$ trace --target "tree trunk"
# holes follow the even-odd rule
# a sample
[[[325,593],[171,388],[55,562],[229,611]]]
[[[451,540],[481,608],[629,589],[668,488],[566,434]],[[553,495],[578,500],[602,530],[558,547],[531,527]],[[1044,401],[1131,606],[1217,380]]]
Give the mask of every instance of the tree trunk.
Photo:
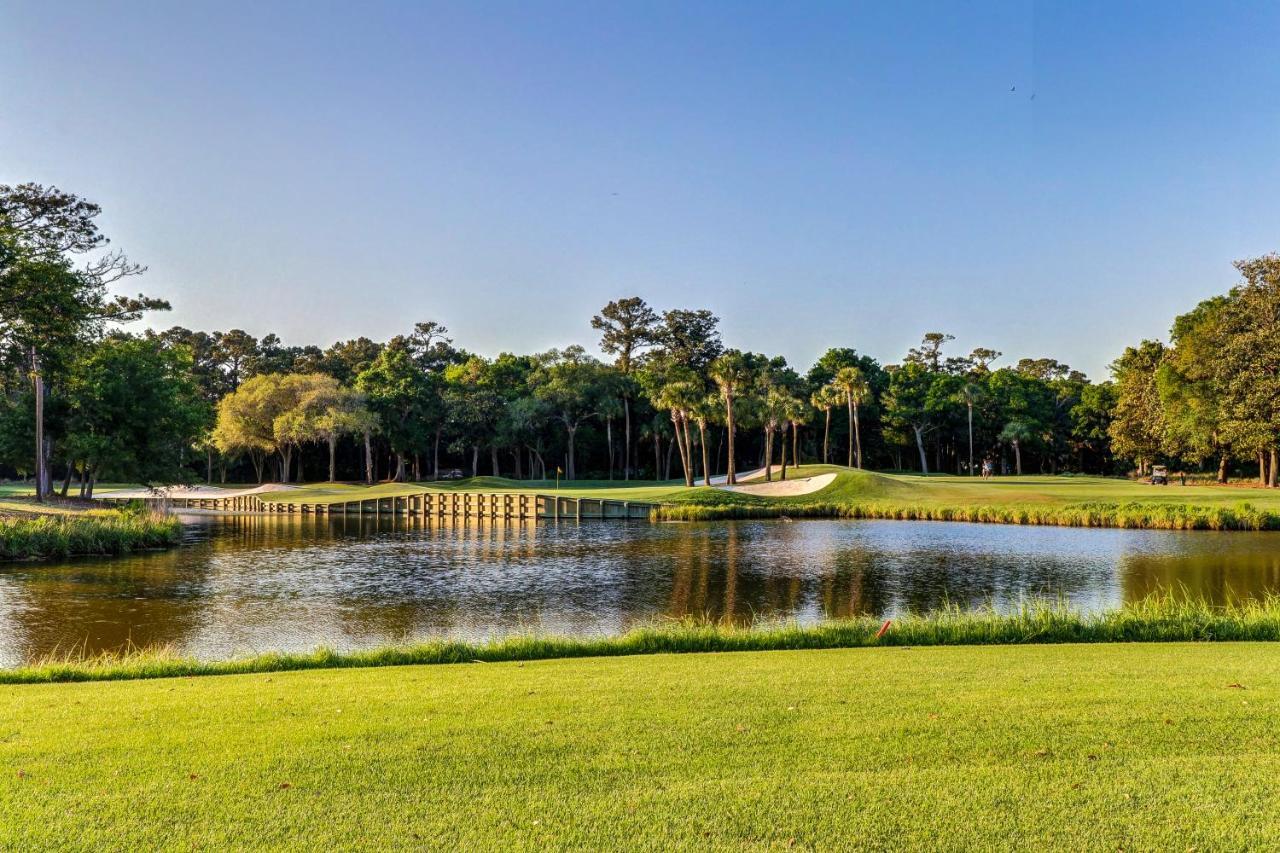
[[[912,426],[916,441],[920,462],[922,474],[928,475],[928,469],[926,453],[923,440],[923,428],[914,425]]]
[[[523,480],[522,455],[518,447],[511,451],[513,455],[514,465],[514,476],[516,480]]]
[[[709,464],[708,448],[706,438],[706,424],[705,419],[699,419],[699,429],[704,482],[707,487],[711,486],[711,474]]]
[[[305,482],[303,465],[304,461],[304,457],[301,446],[297,450],[296,464],[295,468],[296,474],[294,478],[294,482],[299,483]]]
[[[213,457],[213,451],[210,446],[207,450],[207,474],[206,481],[207,485],[212,485],[213,479],[213,465],[212,461]]]
[[[1228,481],[1227,469],[1228,461],[1228,457],[1224,454],[1220,456],[1219,461],[1217,477],[1217,482],[1220,484],[1226,484]]]
[[[629,397],[623,397],[625,423],[623,465],[624,481],[629,480],[632,464],[631,414],[629,404]]]
[[[576,450],[576,426],[570,427],[566,424],[568,443],[568,449],[566,469],[566,476],[568,480],[576,480],[576,466],[575,462]]]
[[[370,432],[366,430],[363,435],[365,455],[365,476],[366,484],[371,485],[374,483],[374,467]]]
[[[396,466],[395,473],[393,479],[396,482],[404,482],[406,474],[406,461],[403,454],[398,452],[394,454]]]
[[[831,407],[825,408],[825,421],[823,443],[823,464],[830,464],[829,443],[829,438],[831,418]]]
[[[606,417],[606,441],[608,454],[608,480],[612,481],[614,479],[615,457],[615,449],[612,434],[612,417]]]
[[[767,426],[764,429],[764,451],[763,458],[764,478],[766,482],[772,482],[772,444],[773,430]]]
[[[490,445],[492,474],[495,477],[500,477],[498,450],[495,445]]]
[[[1259,473],[1258,477],[1260,486],[1265,488],[1267,484],[1267,476],[1266,457],[1264,451],[1258,451],[1258,457]]]
[[[1023,472],[1022,469],[1022,464],[1020,452],[1020,442],[1015,440],[1012,443],[1015,455],[1015,470],[1017,475],[1021,476]]]
[[[279,450],[280,460],[280,481],[283,485],[289,483],[289,472],[292,449],[290,446],[286,445]]]
[[[1280,484],[1280,479],[1278,479],[1278,457],[1277,450],[1274,446],[1270,451],[1269,480],[1269,488],[1277,488]]]
[[[691,456],[690,449],[687,445],[687,440],[681,428],[681,416],[673,409],[671,416],[676,447],[678,452],[682,467],[682,474],[687,488],[692,485],[692,475],[690,463]]]
[[[968,404],[968,453],[969,475],[973,476],[974,470],[973,431],[972,404]]]
[[[653,435],[654,447],[654,459],[655,463],[654,476],[654,480],[658,481],[662,480],[661,462],[661,439],[660,434],[655,430]]]
[[[727,473],[726,482],[729,486],[737,484],[736,475],[735,452],[735,423],[733,397],[728,395],[726,402],[727,457],[726,468]]]
[[[782,424],[782,434],[777,438],[782,438],[782,469],[778,473],[778,479],[783,480],[787,480],[787,429],[786,424]]]
[[[435,433],[433,449],[433,470],[432,477],[433,481],[438,481],[440,473],[439,458],[439,452],[442,430],[442,426],[438,426]]]
[[[668,442],[665,458],[664,467],[664,473],[663,480],[671,480],[672,451],[676,448],[676,443],[673,441]]]
[[[855,432],[854,409],[852,401],[852,395],[846,395],[849,427],[847,438],[847,467],[854,468],[854,434]]]
[[[69,460],[66,465],[66,471],[63,483],[61,489],[61,497],[65,498],[67,497],[74,468],[74,462]]]
[[[686,471],[686,486],[691,488],[694,484],[694,480],[696,475],[694,464],[694,459],[692,450],[691,435],[687,416],[682,415],[682,427],[684,435],[684,441],[686,449],[686,456],[688,460],[688,465]]]
[[[329,482],[336,482],[336,449],[337,437],[336,433],[331,433],[328,438],[329,458]]]
[[[860,429],[859,406],[854,403],[853,410],[853,422],[856,447],[856,466],[859,470],[863,467],[862,458],[862,452],[860,438]]]
[[[798,433],[799,423],[794,421],[791,423],[792,431],[792,464],[797,467],[801,464],[798,443]]]
[[[44,426],[44,383],[39,358],[33,346],[31,350],[32,366],[32,376],[35,399],[35,431],[36,493],[35,497],[37,502],[44,502],[47,495],[45,487]]]
[[[471,472],[471,477],[474,478],[478,476],[478,464],[479,444],[473,444],[472,447]]]

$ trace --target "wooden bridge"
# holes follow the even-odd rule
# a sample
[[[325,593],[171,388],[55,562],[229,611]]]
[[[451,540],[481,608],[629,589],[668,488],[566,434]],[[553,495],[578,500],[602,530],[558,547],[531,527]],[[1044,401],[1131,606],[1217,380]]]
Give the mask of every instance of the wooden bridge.
[[[149,506],[171,510],[194,509],[233,513],[248,513],[343,516],[350,515],[402,515],[432,518],[547,519],[629,519],[648,520],[656,505],[652,503],[542,494],[512,493],[427,492],[329,502],[307,502],[287,500],[288,492],[268,492],[260,494],[223,496],[159,496],[152,498],[113,498],[109,494],[98,498],[101,502],[122,504],[141,499]]]

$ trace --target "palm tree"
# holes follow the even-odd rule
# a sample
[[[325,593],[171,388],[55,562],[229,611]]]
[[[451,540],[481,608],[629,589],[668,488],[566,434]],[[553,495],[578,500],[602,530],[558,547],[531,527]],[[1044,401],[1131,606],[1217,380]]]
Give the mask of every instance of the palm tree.
[[[781,425],[785,429],[785,414],[788,396],[785,390],[776,386],[766,389],[762,397],[760,417],[765,439],[765,482],[772,482],[774,436]],[[782,460],[782,479],[785,479],[786,461],[786,443],[784,434],[781,452]]]
[[[813,393],[810,398],[810,403],[814,408],[824,412],[825,420],[823,439],[823,447],[822,462],[827,465],[830,461],[829,444],[829,438],[831,418],[831,410],[843,401],[843,393],[831,383],[823,386]]]
[[[734,403],[738,394],[751,380],[753,376],[752,364],[745,354],[736,350],[729,350],[717,358],[710,365],[709,374],[718,387],[725,406],[728,454],[726,483],[730,485],[736,484]]]
[[[969,380],[956,392],[955,399],[966,406],[968,419],[968,453],[969,475],[974,476],[973,428],[973,409],[975,404],[981,400],[984,394],[983,386]]]
[[[870,386],[861,370],[853,365],[839,369],[832,383],[844,393],[849,415],[850,429],[847,467],[854,467],[856,441],[856,467],[862,469],[862,458],[858,412],[859,405],[871,394]]]
[[[699,431],[704,484],[711,487],[711,472],[709,456],[709,450],[706,435],[706,427],[708,422],[713,419],[719,408],[720,399],[714,394],[701,397],[691,411],[691,415],[697,424]]]
[[[809,410],[802,399],[788,395],[785,402],[784,409],[785,418],[783,434],[784,452],[784,465],[781,479],[785,480],[785,445],[786,439],[785,424],[789,424],[791,428],[792,448],[792,465],[798,467],[800,463],[798,445],[798,429],[800,425],[807,422],[809,417]]]
[[[692,487],[694,474],[692,459],[691,439],[688,420],[691,410],[695,408],[702,398],[703,390],[696,382],[685,380],[678,380],[667,383],[660,389],[654,401],[656,405],[669,410],[681,459],[686,487]]]
[[[1022,469],[1020,451],[1021,443],[1033,439],[1035,434],[1030,426],[1022,421],[1014,420],[1007,423],[1001,432],[999,437],[1001,441],[1009,442],[1013,447],[1015,454],[1015,468],[1017,475],[1022,475]]]

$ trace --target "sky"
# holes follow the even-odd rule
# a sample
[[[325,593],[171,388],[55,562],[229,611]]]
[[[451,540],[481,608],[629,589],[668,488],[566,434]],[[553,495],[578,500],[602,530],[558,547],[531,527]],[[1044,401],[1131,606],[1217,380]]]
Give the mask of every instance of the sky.
[[[1057,358],[1100,379],[1125,345],[1166,334],[1173,317],[1236,282],[1231,261],[1280,249],[1280,3],[636,3],[33,2],[0,0],[0,183],[49,183],[100,202],[105,233],[149,272],[130,286],[174,304],[147,324],[279,334],[287,344],[325,344],[362,335],[384,340],[426,319],[445,323],[458,345],[485,355],[597,342],[589,318],[609,299],[639,294],[657,308],[709,308],[720,315],[726,345],[784,355],[802,371],[829,346],[848,346],[893,363],[928,330],[955,334],[951,355],[992,346],[1010,363],[1023,356]]]

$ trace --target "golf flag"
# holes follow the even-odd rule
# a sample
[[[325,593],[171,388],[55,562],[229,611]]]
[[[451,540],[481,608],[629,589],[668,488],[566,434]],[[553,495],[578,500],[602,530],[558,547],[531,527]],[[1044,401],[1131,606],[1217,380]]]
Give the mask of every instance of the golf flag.
[[[563,469],[559,466],[558,465],[556,469],[557,475],[563,475]]]

